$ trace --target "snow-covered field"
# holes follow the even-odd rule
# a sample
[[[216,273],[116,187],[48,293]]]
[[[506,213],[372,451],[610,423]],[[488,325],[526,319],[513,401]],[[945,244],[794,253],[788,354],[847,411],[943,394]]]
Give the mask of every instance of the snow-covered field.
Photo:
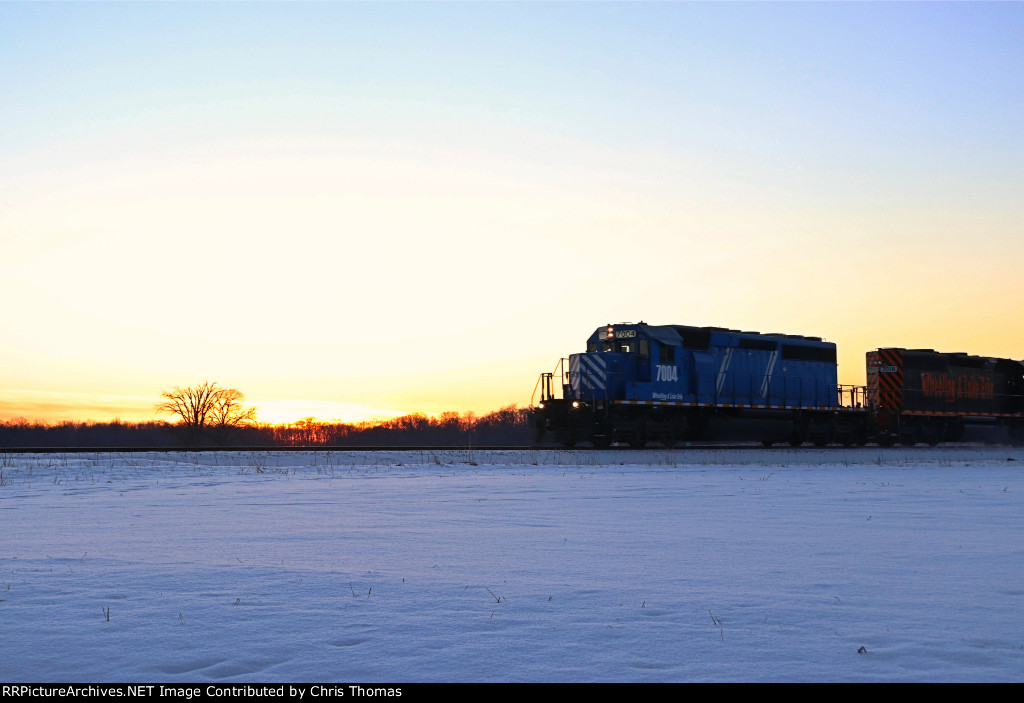
[[[1024,680],[1024,450],[1007,448],[869,449],[849,450],[528,452],[53,454],[0,454],[0,681],[36,681],[359,681]]]

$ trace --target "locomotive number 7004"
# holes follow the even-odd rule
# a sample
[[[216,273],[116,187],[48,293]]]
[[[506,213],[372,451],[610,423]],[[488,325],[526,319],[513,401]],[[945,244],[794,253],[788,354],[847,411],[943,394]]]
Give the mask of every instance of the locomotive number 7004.
[[[672,365],[656,365],[656,381],[665,381],[678,382],[678,371],[676,366]]]

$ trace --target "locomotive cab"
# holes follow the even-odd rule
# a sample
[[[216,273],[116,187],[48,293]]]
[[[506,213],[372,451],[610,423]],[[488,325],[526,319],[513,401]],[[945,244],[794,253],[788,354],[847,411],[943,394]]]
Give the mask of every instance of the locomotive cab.
[[[638,373],[649,372],[650,341],[647,335],[635,325],[607,325],[596,330],[588,340],[586,353],[570,354],[565,397],[583,404],[603,406],[608,402],[623,398],[627,384],[636,380]]]

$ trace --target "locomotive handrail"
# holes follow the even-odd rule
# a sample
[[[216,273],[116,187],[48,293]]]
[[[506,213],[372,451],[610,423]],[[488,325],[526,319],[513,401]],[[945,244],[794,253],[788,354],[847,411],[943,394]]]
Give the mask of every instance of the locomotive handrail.
[[[536,396],[537,390],[541,385],[542,381],[547,374],[545,373],[541,373],[536,381],[535,386],[531,394],[530,403],[531,408],[535,406],[534,399]],[[542,394],[542,400],[543,398],[543,392]]]
[[[866,386],[861,385],[843,384],[837,385],[839,406],[857,409],[865,408]]]
[[[538,388],[541,388],[541,402],[554,399],[553,386],[553,378],[556,376],[563,380],[565,375],[564,366],[565,358],[560,358],[554,367],[552,372],[541,373],[536,382],[530,400],[530,406],[533,407]]]

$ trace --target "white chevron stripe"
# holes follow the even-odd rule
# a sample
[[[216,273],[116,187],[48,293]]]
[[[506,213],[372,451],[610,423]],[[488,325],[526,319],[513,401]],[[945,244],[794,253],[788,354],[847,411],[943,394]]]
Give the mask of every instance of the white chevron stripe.
[[[729,346],[726,350],[722,360],[716,383],[716,396],[721,395],[722,389],[727,371],[729,367],[733,353],[733,348]]]
[[[761,390],[761,397],[767,397],[771,377],[778,358],[778,350],[776,350],[771,352],[767,366],[764,379]]]
[[[586,367],[585,372],[588,385],[593,388],[602,391],[606,389],[605,382],[605,371],[606,363],[604,359],[599,356],[589,355],[580,357],[583,366]]]

